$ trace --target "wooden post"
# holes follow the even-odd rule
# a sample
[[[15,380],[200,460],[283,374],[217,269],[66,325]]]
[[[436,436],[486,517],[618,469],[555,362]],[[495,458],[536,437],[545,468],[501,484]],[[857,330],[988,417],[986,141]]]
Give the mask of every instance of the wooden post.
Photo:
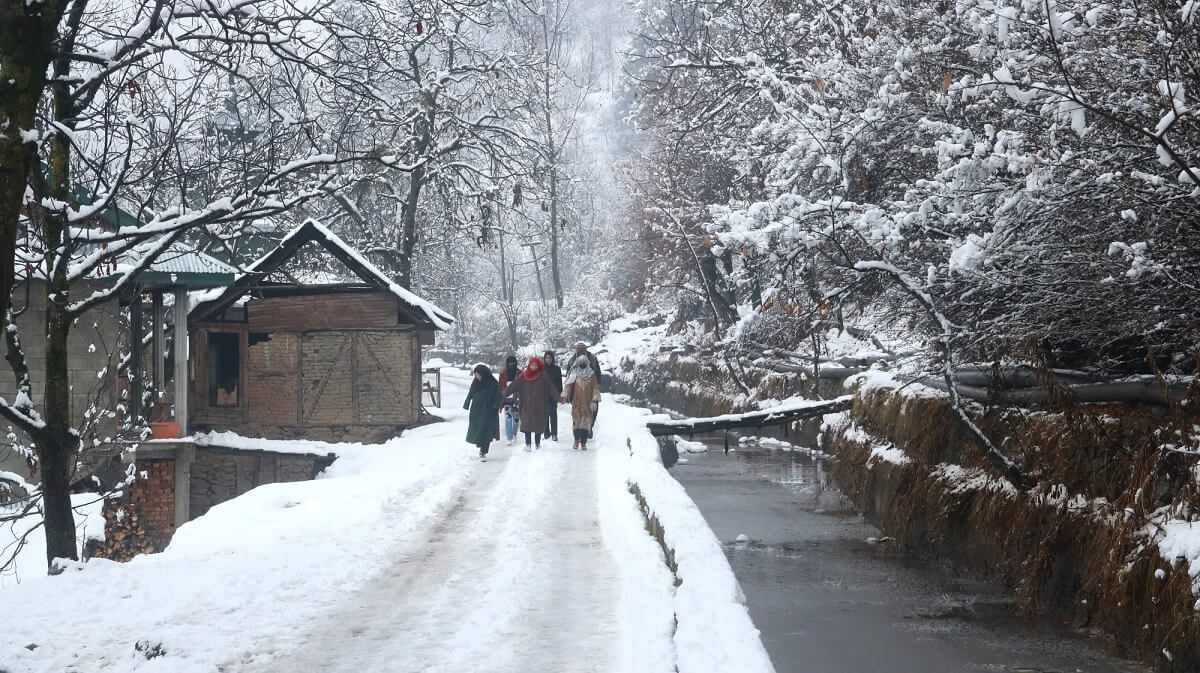
[[[174,348],[175,354],[174,371],[176,421],[179,422],[181,438],[189,435],[188,418],[188,395],[189,391],[188,370],[188,326],[187,289],[183,287],[175,288],[175,304],[174,308],[175,322],[175,339]]]
[[[143,334],[142,296],[139,288],[135,288],[130,309],[131,330],[130,377],[130,387],[129,416],[135,426],[144,415],[143,374],[142,348]]]
[[[155,290],[152,294],[152,309],[153,317],[152,321],[153,339],[152,347],[153,369],[153,385],[156,397],[165,389],[165,333],[164,324],[165,320],[163,295],[161,290]]]

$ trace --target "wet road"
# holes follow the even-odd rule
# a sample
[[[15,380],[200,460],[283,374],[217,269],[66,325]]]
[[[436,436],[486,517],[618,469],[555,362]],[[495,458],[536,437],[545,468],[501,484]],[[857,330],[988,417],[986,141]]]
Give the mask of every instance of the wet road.
[[[744,447],[725,456],[718,446],[707,453],[683,455],[687,462],[670,469],[699,507],[720,540],[747,597],[748,606],[778,673],[1073,673],[1141,673],[1147,669],[1105,655],[1081,633],[1023,615],[1007,597],[979,583],[948,579],[897,558],[886,543],[869,543],[880,533],[849,508],[851,504],[827,482],[826,465],[803,452]],[[750,540],[736,542],[742,533]]]

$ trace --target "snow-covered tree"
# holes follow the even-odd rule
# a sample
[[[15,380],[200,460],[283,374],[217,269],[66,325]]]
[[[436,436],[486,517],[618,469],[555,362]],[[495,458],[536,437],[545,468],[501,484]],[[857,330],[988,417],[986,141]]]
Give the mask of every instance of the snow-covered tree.
[[[973,360],[1017,358],[1046,364],[1127,371],[1193,367],[1197,348],[1188,316],[1195,314],[1196,248],[1187,240],[1198,219],[1196,171],[1200,133],[1189,97],[1197,85],[1197,18],[1187,2],[997,2],[986,0],[781,5],[757,1],[681,3],[650,1],[642,5],[633,76],[641,93],[634,119],[661,134],[664,160],[644,172],[658,180],[694,160],[729,176],[701,186],[681,182],[665,192],[676,201],[694,203],[693,241],[706,238],[715,257],[732,259],[714,267],[735,301],[768,312],[819,319],[861,308],[899,318]],[[694,272],[701,288],[714,282],[702,271]]]
[[[138,273],[174,243],[229,240],[246,223],[279,216],[339,187],[338,163],[369,160],[412,170],[397,156],[376,156],[340,147],[330,135],[331,113],[344,100],[366,101],[380,98],[350,62],[339,62],[337,44],[347,38],[332,4],[258,0],[221,5],[198,3],[7,2],[0,4],[0,243],[0,311],[6,316],[5,355],[16,381],[17,397],[0,401],[0,417],[32,439],[40,486],[48,559],[77,556],[69,493],[80,459],[80,419],[71,416],[68,335],[78,318],[132,288]],[[14,318],[11,299],[24,278],[44,278],[47,308],[44,334],[21,334]],[[20,343],[31,338],[46,339],[45,371],[32,371]],[[118,207],[129,216],[107,225],[99,216]],[[41,405],[34,404],[34,385],[45,386]],[[103,286],[90,282],[107,274]]]

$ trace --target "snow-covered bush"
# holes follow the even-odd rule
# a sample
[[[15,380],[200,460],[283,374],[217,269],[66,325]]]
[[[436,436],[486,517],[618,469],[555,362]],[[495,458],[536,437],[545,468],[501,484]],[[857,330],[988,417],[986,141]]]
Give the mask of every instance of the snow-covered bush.
[[[566,300],[563,308],[552,313],[548,319],[545,338],[548,343],[568,345],[581,341],[591,344],[600,340],[608,331],[609,323],[624,314],[624,308],[619,302],[603,297],[590,297],[579,294],[572,294]]]

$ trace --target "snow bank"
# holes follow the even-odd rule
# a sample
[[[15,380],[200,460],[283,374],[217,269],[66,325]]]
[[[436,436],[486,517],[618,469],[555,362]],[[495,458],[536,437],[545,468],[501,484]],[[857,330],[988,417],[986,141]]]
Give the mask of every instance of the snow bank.
[[[1176,519],[1161,524],[1161,533],[1157,533],[1157,544],[1161,557],[1174,566],[1184,564],[1189,575],[1193,579],[1194,593],[1200,593],[1200,522],[1192,522]],[[1197,610],[1200,611],[1200,601],[1197,601]]]
[[[741,673],[773,673],[774,669],[744,603],[744,597],[719,541],[686,491],[662,466],[657,442],[643,426],[651,418],[648,411],[609,404],[601,418],[604,424],[616,424],[625,430],[627,445],[623,447],[603,446],[604,453],[619,453],[622,471],[628,483],[637,487],[653,515],[663,526],[666,545],[673,551],[680,583],[675,592],[674,601],[677,623],[674,638],[678,673],[708,673],[712,671],[737,671]]]
[[[609,327],[615,331],[608,334],[591,350],[603,358],[605,368],[619,375],[621,361],[626,361],[638,366],[643,365],[649,361],[670,341],[667,337],[667,325],[663,324],[637,328],[633,323],[641,316],[627,316],[613,321]]]
[[[383,445],[329,444],[340,458],[315,481],[264,485],[210,510],[207,514],[181,527],[164,553],[137,557],[126,565],[100,560],[75,565],[61,576],[33,578],[0,590],[0,604],[22,608],[5,612],[0,634],[0,665],[9,673],[58,673],[69,671],[205,673],[236,668],[285,648],[300,625],[326,611],[342,597],[376,575],[403,544],[454,495],[467,476],[472,452],[463,449],[462,423],[442,423],[415,429]],[[458,419],[466,381],[465,374],[443,378],[448,387],[443,415]]]
[[[0,574],[0,590],[28,580],[45,576],[47,568],[45,538],[40,515],[25,517],[0,525],[0,559],[7,559],[24,538],[24,546],[20,548],[12,567]],[[95,494],[84,493],[71,495],[76,532],[77,548],[81,553],[89,539],[104,540],[104,521],[102,513],[103,501]],[[0,506],[0,515],[6,514],[5,506]],[[0,664],[4,664],[4,658],[0,655]]]
[[[674,640],[675,622],[675,580],[656,541],[647,534],[643,516],[629,490],[630,456],[624,443],[627,426],[627,407],[607,403],[602,413],[605,420],[597,429],[597,473],[600,521],[604,541],[617,568],[621,589],[618,610],[619,641],[616,656],[616,670],[622,673],[676,673]]]

